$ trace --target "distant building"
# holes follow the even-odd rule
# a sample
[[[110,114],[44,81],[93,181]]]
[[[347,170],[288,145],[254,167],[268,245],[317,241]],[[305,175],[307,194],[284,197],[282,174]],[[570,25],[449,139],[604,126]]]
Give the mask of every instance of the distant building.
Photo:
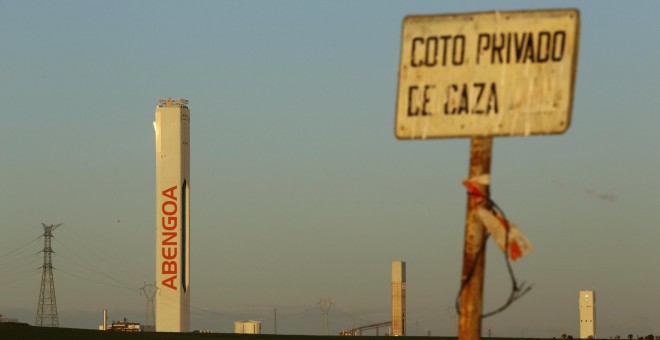
[[[215,331],[210,329],[200,329],[196,330],[193,330],[192,333],[215,333]]]
[[[261,321],[249,320],[243,320],[241,321],[235,321],[234,323],[235,329],[234,333],[239,334],[261,334]]]
[[[580,338],[585,339],[592,338],[596,338],[596,303],[595,292],[589,290],[579,291],[579,304],[580,326]]]
[[[110,331],[129,332],[140,332],[142,331],[141,324],[139,323],[134,323],[128,322],[126,318],[125,318],[121,321],[114,321],[111,326],[106,330]]]
[[[18,319],[16,318],[5,318],[1,313],[0,316],[0,323],[18,323]]]
[[[392,278],[392,330],[391,335],[396,336],[406,336],[406,263],[402,261],[394,261],[391,266]]]

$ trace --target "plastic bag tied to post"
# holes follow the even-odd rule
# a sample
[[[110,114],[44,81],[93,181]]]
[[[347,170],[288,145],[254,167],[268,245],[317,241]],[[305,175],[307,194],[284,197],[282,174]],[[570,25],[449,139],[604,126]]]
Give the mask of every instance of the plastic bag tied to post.
[[[494,204],[490,198],[486,196],[478,185],[489,185],[489,175],[483,175],[477,177],[464,180],[463,184],[467,189],[469,194],[472,198],[473,204],[477,205],[477,214],[490,235],[492,236],[497,246],[508,255],[511,260],[516,260],[527,253],[533,251],[531,243],[524,235],[518,226],[508,220],[499,212],[491,208],[485,208],[478,204],[483,200],[487,200]],[[508,251],[507,248],[507,234],[508,236]]]

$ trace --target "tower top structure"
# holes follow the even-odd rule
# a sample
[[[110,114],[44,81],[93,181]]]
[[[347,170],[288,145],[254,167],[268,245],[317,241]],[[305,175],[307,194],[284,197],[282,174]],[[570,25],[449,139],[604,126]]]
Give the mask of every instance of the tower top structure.
[[[159,101],[158,107],[183,107],[187,108],[187,104],[190,102],[188,100],[180,98],[179,99],[171,98],[167,97],[169,98],[161,99]]]

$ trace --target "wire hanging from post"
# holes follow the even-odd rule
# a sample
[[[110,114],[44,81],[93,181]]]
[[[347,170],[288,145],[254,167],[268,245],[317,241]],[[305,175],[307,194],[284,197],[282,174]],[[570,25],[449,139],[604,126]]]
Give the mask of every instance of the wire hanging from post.
[[[518,284],[510,262],[509,253],[509,237],[510,227],[509,222],[503,210],[489,197],[478,192],[472,191],[468,191],[468,196],[475,196],[487,200],[493,210],[500,214],[502,216],[506,231],[505,236],[504,258],[512,285],[511,292],[505,303],[500,307],[487,313],[482,313],[481,318],[486,318],[497,314],[505,310],[514,302],[529,292],[532,288],[532,286],[527,286],[525,282]],[[487,231],[485,239],[471,266],[467,276],[463,282],[455,300],[455,307],[459,316],[460,314],[460,297],[463,290],[472,279],[476,265],[482,255],[484,257],[485,246],[490,235]]]

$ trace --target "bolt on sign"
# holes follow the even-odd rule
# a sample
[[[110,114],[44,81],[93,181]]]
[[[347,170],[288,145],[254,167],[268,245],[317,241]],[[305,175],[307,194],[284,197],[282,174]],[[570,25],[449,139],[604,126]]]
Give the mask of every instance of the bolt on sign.
[[[572,96],[574,89],[579,36],[579,12],[573,9],[562,10],[514,11],[443,15],[418,15],[406,17],[403,22],[396,114],[395,134],[398,139],[415,139],[461,137],[522,136],[541,134],[562,134],[568,127],[571,120]]]

